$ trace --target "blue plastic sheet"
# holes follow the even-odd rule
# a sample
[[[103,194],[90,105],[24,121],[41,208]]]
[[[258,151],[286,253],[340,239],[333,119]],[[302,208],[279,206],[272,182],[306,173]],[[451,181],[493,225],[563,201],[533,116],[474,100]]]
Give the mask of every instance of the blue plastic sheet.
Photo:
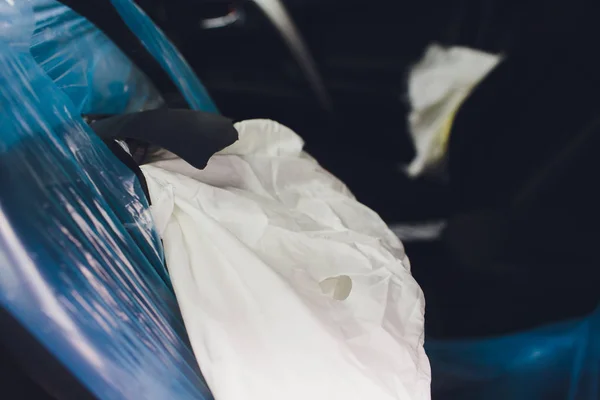
[[[35,27],[31,41],[31,53],[44,70],[69,97],[83,114],[119,114],[157,108],[162,104],[162,99],[147,77],[134,65],[108,37],[87,20],[62,4],[54,0],[30,0],[34,9]]]
[[[593,400],[600,399],[600,309],[591,316],[577,321],[567,322],[514,335],[492,339],[443,341],[427,340],[425,345],[432,369],[432,393],[434,399],[479,400]]]
[[[0,0],[0,168],[0,306],[14,317],[92,393],[100,399],[212,399],[203,380],[188,341],[164,264],[160,242],[154,230],[146,199],[133,173],[120,163],[79,117],[79,110],[45,73],[30,54],[31,38],[36,27],[31,3],[25,0]]]
[[[217,108],[205,88],[187,62],[165,35],[139,7],[131,0],[110,0],[128,26],[169,75],[176,85],[192,109],[217,113]]]

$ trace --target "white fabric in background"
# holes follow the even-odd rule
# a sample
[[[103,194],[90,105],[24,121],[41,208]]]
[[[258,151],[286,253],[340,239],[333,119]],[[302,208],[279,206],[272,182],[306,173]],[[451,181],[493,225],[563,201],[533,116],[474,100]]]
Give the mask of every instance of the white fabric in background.
[[[401,400],[430,398],[430,367],[423,348],[424,297],[413,277],[402,244],[375,213],[355,200],[344,185],[303,152],[303,141],[288,128],[268,120],[254,120],[235,124],[240,136],[239,141],[213,157],[205,170],[198,170],[179,159],[161,161],[142,167],[148,182],[155,221],[163,239],[169,270],[193,348],[203,373],[217,400]]]
[[[501,60],[500,56],[464,47],[457,47],[445,48],[435,44],[429,46],[424,56],[410,71],[408,81],[408,93],[411,106],[411,112],[409,116],[409,130],[413,140],[417,154],[407,169],[408,175],[413,177],[436,170],[443,160],[445,155],[452,122],[455,114],[472,89],[490,73]]]

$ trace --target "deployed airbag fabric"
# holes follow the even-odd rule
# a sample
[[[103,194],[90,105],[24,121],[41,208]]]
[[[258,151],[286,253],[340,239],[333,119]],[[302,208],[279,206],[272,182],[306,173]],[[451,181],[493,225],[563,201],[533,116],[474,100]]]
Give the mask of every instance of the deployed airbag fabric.
[[[199,364],[215,397],[221,400],[306,400],[387,400],[429,399],[430,366],[423,349],[424,300],[422,292],[410,273],[410,266],[401,243],[375,213],[355,200],[345,186],[302,151],[303,142],[293,131],[272,121],[256,120],[236,124],[240,140],[212,157],[205,170],[198,170],[176,157],[141,167],[147,179],[157,228],[161,234],[172,281]]]
[[[408,80],[408,91],[411,107],[411,112],[409,116],[409,130],[416,149],[416,156],[408,167],[407,172],[409,176],[415,177],[425,173],[439,172],[441,166],[446,156],[451,128],[456,112],[475,86],[485,78],[496,66],[501,60],[501,56],[465,47],[457,47],[445,48],[435,44],[428,47],[422,59],[411,69]]]

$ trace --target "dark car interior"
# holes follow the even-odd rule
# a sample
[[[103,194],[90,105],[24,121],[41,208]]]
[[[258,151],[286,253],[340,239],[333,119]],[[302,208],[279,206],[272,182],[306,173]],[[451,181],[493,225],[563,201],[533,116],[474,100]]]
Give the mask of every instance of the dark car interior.
[[[595,188],[600,131],[600,72],[600,59],[596,55],[600,31],[600,5],[588,0],[565,1],[427,0],[423,1],[361,0],[284,0],[285,10],[273,9],[266,0],[135,0],[138,4],[168,36],[196,72],[222,114],[236,121],[253,118],[271,118],[291,127],[305,140],[307,151],[349,187],[359,200],[377,212],[389,225],[415,225],[443,220],[446,227],[439,237],[428,240],[403,240],[415,275],[427,298],[425,328],[428,339],[481,338],[508,334],[590,314],[598,306],[600,277],[596,248],[600,234],[599,191]],[[446,179],[408,178],[403,169],[416,154],[408,132],[407,73],[430,43],[468,47],[505,55],[505,60],[474,90],[459,111],[452,127]],[[109,0],[61,1],[97,24],[151,79],[172,106],[184,103],[166,74],[123,25],[117,24]],[[12,358],[4,358],[1,371],[14,370]],[[35,388],[33,384],[19,382],[16,386]]]
[[[170,1],[144,0],[139,3],[160,25],[193,67],[224,114],[236,120],[260,117],[273,118],[293,128],[305,139],[308,151],[349,186],[358,199],[378,212],[388,224],[443,220],[451,221],[441,238],[431,242],[405,242],[417,277],[428,296],[427,335],[445,337],[470,337],[507,333],[591,312],[599,301],[592,288],[598,284],[598,274],[592,271],[592,238],[597,237],[597,219],[592,211],[598,197],[589,183],[593,157],[587,154],[598,140],[595,112],[599,104],[593,89],[598,81],[597,64],[588,53],[599,32],[594,20],[599,14],[594,2],[484,1],[469,0],[410,2],[387,1],[288,0],[284,3],[315,64],[320,77],[317,86],[303,68],[290,45],[259,1]],[[426,46],[431,42],[465,46],[506,55],[506,61],[475,90],[459,112],[451,133],[448,181],[407,178],[402,169],[415,154],[407,130],[408,101],[406,95],[407,70],[421,57]],[[567,302],[554,296],[557,290],[566,286],[573,295]],[[216,27],[205,22],[226,15],[235,16]],[[572,272],[566,277],[558,272],[567,264]],[[323,94],[314,88],[323,85]]]

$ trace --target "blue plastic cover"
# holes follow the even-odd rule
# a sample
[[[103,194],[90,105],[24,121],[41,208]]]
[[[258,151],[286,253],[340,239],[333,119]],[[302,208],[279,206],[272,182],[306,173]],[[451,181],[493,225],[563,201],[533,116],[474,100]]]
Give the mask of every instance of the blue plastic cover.
[[[169,75],[174,82],[188,103],[191,109],[217,113],[217,108],[205,88],[187,62],[165,35],[142,10],[131,0],[110,0],[128,26]]]
[[[148,211],[148,205],[138,182],[132,173],[120,163],[79,117],[79,110],[45,73],[31,55],[30,48],[35,21],[29,0],[0,0],[0,168],[0,307],[11,314],[91,392],[100,399],[211,399],[190,347],[163,261],[161,246]]]
[[[82,114],[119,114],[157,108],[162,104],[162,99],[147,77],[134,65],[108,37],[87,20],[62,4],[54,0],[30,0],[34,8],[35,28],[31,42],[31,53],[47,74],[70,98]]]
[[[457,340],[449,341],[427,340],[425,345],[432,369],[432,398],[464,400],[600,400],[600,309],[590,317],[500,338],[473,340]]]

